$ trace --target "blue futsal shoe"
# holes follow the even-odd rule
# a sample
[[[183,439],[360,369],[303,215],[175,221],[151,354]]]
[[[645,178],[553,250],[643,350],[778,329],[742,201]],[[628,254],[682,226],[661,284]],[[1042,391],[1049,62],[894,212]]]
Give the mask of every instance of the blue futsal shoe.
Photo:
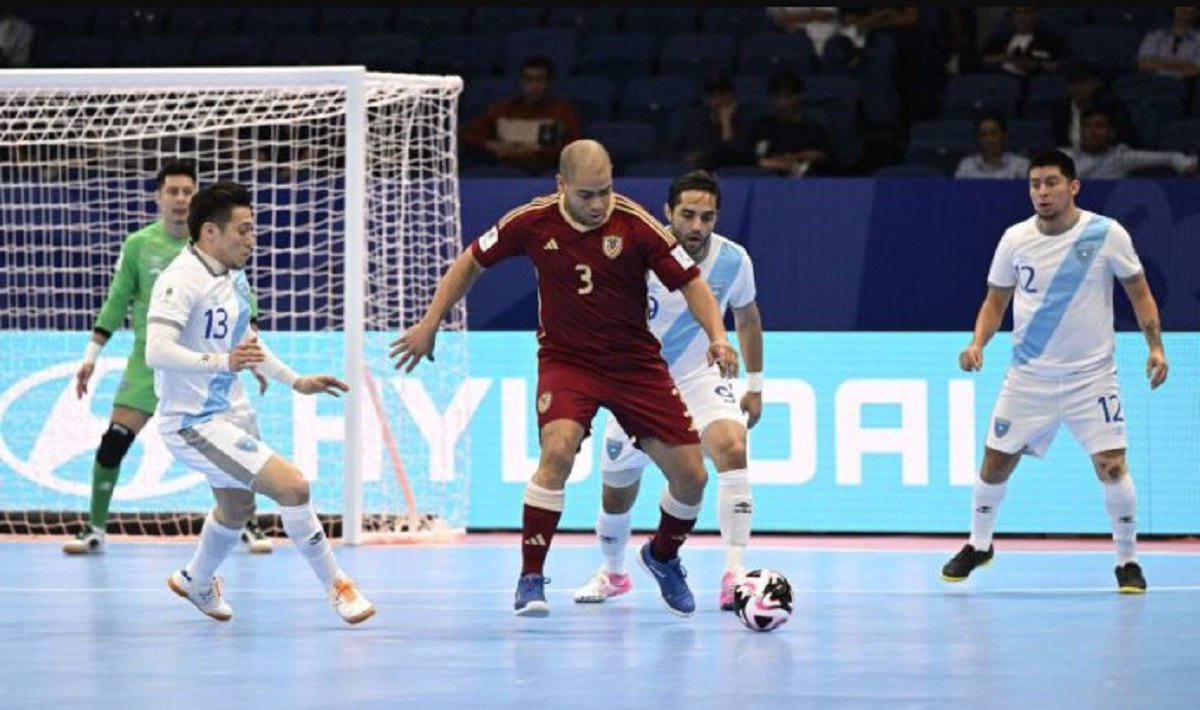
[[[669,611],[680,616],[691,616],[696,609],[694,597],[686,582],[687,573],[678,557],[666,562],[661,562],[655,559],[651,552],[652,543],[648,541],[640,549],[639,558],[640,564],[658,583],[662,598]]]
[[[520,576],[515,594],[514,609],[515,615],[529,617],[545,617],[549,615],[550,609],[544,595],[544,586],[548,581],[542,574],[531,573]]]

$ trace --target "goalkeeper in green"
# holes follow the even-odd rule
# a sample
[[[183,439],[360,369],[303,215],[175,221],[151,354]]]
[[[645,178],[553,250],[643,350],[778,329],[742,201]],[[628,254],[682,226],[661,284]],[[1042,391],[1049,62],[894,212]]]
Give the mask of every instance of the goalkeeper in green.
[[[145,361],[146,317],[154,281],[189,241],[187,218],[190,201],[197,188],[196,169],[191,163],[172,160],[161,166],[156,176],[154,197],[159,211],[156,221],[128,236],[122,246],[114,277],[96,322],[81,365],[76,376],[76,395],[81,398],[87,393],[98,355],[113,333],[123,326],[131,309],[134,345],[114,400],[109,426],[102,436],[94,461],[88,524],[63,545],[66,554],[84,555],[103,553],[110,506],[119,476],[121,463],[137,436],[153,415],[158,401],[154,391],[154,374]],[[243,542],[251,552],[268,553],[273,549],[272,542],[252,519],[242,533]],[[267,380],[256,373],[262,392]]]

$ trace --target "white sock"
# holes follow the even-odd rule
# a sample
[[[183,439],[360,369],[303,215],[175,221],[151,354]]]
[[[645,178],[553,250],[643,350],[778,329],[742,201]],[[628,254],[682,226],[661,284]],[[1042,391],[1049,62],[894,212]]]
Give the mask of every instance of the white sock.
[[[631,512],[620,514],[611,514],[601,510],[596,523],[596,533],[599,541],[605,569],[610,573],[625,574],[625,553],[631,534]]]
[[[984,552],[992,545],[997,513],[1007,491],[1007,481],[997,484],[986,483],[982,478],[977,478],[974,485],[972,505],[973,510],[970,537],[968,541],[977,551]]]
[[[744,553],[749,541],[753,517],[753,500],[750,490],[749,475],[747,469],[736,469],[718,473],[718,494],[717,503],[719,528],[726,555],[726,571],[744,572]]]
[[[1111,521],[1117,562],[1119,566],[1136,559],[1137,535],[1137,494],[1131,475],[1127,472],[1116,481],[1104,484],[1105,505]]]
[[[241,530],[227,527],[217,521],[212,510],[210,510],[203,523],[199,541],[194,551],[192,559],[185,569],[192,581],[203,586],[208,585],[212,577],[221,564],[240,541]]]
[[[283,529],[316,574],[327,591],[332,589],[334,578],[342,573],[334,558],[332,547],[310,502],[297,506],[278,506]]]

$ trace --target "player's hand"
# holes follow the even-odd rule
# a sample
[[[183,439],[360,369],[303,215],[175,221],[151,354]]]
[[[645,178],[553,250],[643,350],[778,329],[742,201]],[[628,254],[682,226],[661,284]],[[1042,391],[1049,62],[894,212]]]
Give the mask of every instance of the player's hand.
[[[983,352],[981,347],[974,345],[970,345],[961,352],[959,356],[959,364],[961,369],[968,372],[981,370],[983,366]]]
[[[432,363],[435,359],[434,353],[437,331],[437,323],[428,323],[423,319],[392,342],[389,357],[395,359],[395,369],[411,372],[422,359],[427,357]]]
[[[265,360],[265,354],[258,341],[257,336],[237,345],[229,354],[228,358],[230,371],[238,372],[244,369],[251,368]]]
[[[256,369],[251,369],[251,371],[258,383],[259,387],[259,394],[262,395],[267,391],[269,382],[267,378]]]
[[[717,365],[723,377],[730,379],[737,377],[739,371],[738,362],[738,353],[727,341],[719,340],[710,342],[707,352],[708,365]]]
[[[1147,376],[1150,380],[1151,389],[1155,389],[1166,381],[1168,374],[1169,366],[1164,354],[1159,349],[1151,352],[1147,360],[1146,371]]]
[[[748,429],[752,428],[757,424],[761,417],[762,409],[762,392],[745,392],[740,401],[740,405],[741,411],[747,415],[747,420],[746,425]]]
[[[317,394],[322,393],[337,397],[350,390],[348,384],[331,375],[313,375],[298,378],[292,385],[293,390],[302,394]]]
[[[95,363],[91,362],[83,362],[76,375],[75,391],[78,399],[82,399],[88,390],[88,384],[94,372],[95,367]]]

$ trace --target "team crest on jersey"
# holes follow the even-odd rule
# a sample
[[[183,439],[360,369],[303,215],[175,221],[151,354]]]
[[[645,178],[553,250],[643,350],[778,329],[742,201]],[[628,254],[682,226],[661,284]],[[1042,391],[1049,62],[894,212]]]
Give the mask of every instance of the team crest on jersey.
[[[1011,424],[1009,420],[997,417],[993,423],[993,428],[996,438],[1003,438],[1009,431]]]
[[[247,452],[255,452],[258,447],[257,443],[251,436],[247,435],[240,438],[236,443],[236,447],[241,450]]]
[[[537,404],[537,408],[538,412],[544,414],[550,407],[552,400],[552,393],[548,392],[544,392],[538,397]]]
[[[617,258],[621,253],[623,249],[623,238],[618,235],[608,235],[603,238],[603,251],[606,256],[611,259]]]
[[[605,446],[605,450],[610,460],[616,460],[622,452],[623,446],[622,441],[614,439],[606,439]]]
[[[1089,262],[1095,254],[1095,246],[1091,244],[1087,244],[1083,245],[1075,245],[1075,251],[1076,255],[1080,262],[1085,263]]]

